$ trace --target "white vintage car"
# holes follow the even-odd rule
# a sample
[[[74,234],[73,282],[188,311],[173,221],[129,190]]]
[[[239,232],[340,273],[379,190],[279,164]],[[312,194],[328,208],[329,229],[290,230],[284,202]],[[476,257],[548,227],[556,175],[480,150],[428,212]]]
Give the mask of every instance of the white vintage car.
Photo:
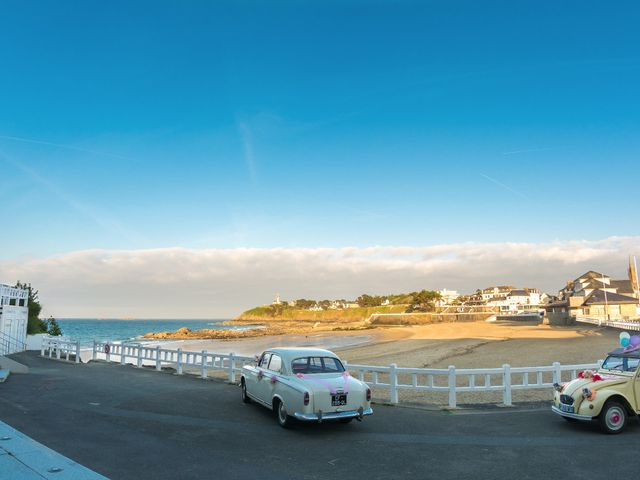
[[[350,376],[337,356],[329,350],[305,348],[274,348],[264,352],[258,359],[256,365],[243,366],[241,378],[242,401],[248,403],[252,400],[274,411],[278,422],[283,427],[288,428],[294,419],[308,421],[338,420],[343,423],[347,423],[354,419],[362,420],[363,416],[372,414],[371,401],[371,391],[366,384]]]

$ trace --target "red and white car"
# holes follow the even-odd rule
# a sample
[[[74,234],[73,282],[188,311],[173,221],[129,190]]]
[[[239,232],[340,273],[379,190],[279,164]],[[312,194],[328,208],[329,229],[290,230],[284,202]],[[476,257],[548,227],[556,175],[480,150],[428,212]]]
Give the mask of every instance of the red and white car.
[[[337,420],[346,424],[355,418],[361,421],[364,416],[373,414],[371,406],[371,389],[363,382],[350,376],[338,356],[328,350],[307,348],[274,348],[266,351],[259,357],[255,366],[243,366],[241,378],[242,401],[246,403],[253,401],[270,409],[275,413],[278,423],[285,428],[290,426],[293,419],[320,422],[328,420]]]

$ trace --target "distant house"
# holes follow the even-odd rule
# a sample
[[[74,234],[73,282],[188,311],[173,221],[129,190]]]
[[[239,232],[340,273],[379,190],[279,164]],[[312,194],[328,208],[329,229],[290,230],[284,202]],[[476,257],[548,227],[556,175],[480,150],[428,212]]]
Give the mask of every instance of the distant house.
[[[456,291],[446,289],[439,290],[438,292],[442,298],[435,304],[438,306],[442,306],[451,305],[454,301],[460,297],[460,294]]]
[[[569,281],[563,289],[559,291],[557,300],[548,304],[545,308],[551,324],[553,322],[563,323],[581,316],[598,319],[622,319],[626,320],[637,318],[640,314],[639,300],[631,279],[615,280],[604,274],[593,271],[589,271],[572,281]]]
[[[496,295],[486,301],[486,306],[499,307],[501,313],[508,314],[516,314],[531,311],[542,311],[541,296],[538,290],[533,288],[514,289],[503,295]]]
[[[497,286],[493,287],[484,288],[481,292],[481,296],[483,301],[487,302],[497,297],[506,297],[511,291],[516,288],[513,286]]]

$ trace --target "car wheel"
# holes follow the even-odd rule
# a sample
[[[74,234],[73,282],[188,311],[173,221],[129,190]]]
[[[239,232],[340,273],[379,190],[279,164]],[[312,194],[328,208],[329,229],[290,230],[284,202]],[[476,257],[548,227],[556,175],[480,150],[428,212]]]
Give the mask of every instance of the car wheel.
[[[245,403],[249,403],[252,401],[251,400],[247,393],[246,387],[246,383],[244,379],[242,379],[241,384],[241,394],[242,402]]]
[[[353,419],[353,417],[348,417],[350,418],[343,418],[339,419],[339,422],[343,424],[347,424],[350,423]]]
[[[610,434],[616,434],[623,431],[627,422],[627,413],[623,405],[614,401],[609,401],[604,406],[598,418],[600,426],[603,432]]]
[[[290,428],[293,422],[293,418],[288,415],[284,402],[278,400],[276,407],[276,417],[279,425],[284,428]]]

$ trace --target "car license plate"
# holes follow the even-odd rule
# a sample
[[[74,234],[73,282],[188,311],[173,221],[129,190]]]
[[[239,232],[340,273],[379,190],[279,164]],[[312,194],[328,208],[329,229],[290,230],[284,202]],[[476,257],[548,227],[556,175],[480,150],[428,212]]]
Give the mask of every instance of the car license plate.
[[[574,413],[574,407],[570,405],[566,405],[561,403],[559,405],[559,409],[564,412],[567,413]]]
[[[331,395],[331,405],[334,406],[343,406],[347,404],[347,394],[334,394],[336,395]]]

